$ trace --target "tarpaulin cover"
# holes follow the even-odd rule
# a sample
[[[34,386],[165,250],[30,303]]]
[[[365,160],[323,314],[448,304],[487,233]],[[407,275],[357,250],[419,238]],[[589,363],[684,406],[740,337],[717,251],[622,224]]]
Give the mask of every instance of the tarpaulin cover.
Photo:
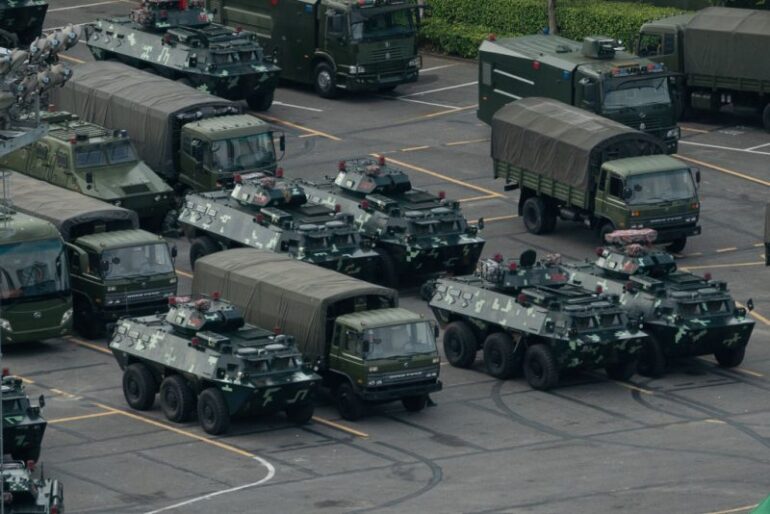
[[[660,147],[661,143],[656,138],[596,114],[550,99],[535,97],[528,97],[508,104],[497,111],[492,119],[492,158],[583,190],[589,187],[592,166],[601,164],[600,155],[603,150],[616,143],[630,143],[629,148],[649,146]],[[665,149],[661,147],[659,153],[665,153]]]
[[[312,358],[324,356],[327,320],[332,315],[329,310],[336,302],[366,295],[378,296],[390,299],[394,306],[397,301],[397,294],[394,290],[376,285],[317,266],[299,261],[285,255],[244,248],[215,253],[196,260],[192,294],[209,294],[214,291],[220,292],[223,299],[228,300],[242,309],[247,322],[266,328],[280,327],[283,333],[295,337],[303,353]]]
[[[770,80],[770,60],[764,52],[770,47],[770,11],[715,7],[700,10],[684,28],[684,49],[685,69],[688,73],[759,80]]]
[[[55,225],[64,240],[69,242],[83,234],[78,228],[86,224],[97,222],[102,223],[119,222],[124,229],[139,229],[139,220],[136,212],[101,201],[18,173],[10,173],[10,188],[13,208],[23,213],[43,219]]]
[[[79,64],[73,76],[62,88],[51,88],[51,100],[58,110],[65,110],[75,114],[88,121],[113,129],[125,129],[134,143],[141,158],[156,172],[166,176],[176,176],[174,152],[180,142],[174,140],[175,117],[179,114],[211,107],[240,107],[236,104],[165,78],[144,72],[120,63],[104,61]]]

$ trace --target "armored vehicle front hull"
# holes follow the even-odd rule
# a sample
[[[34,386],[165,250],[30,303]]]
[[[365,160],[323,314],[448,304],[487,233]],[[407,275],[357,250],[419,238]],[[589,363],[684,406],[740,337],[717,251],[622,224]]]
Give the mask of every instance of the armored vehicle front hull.
[[[665,342],[663,347],[666,356],[673,358],[714,354],[724,351],[742,351],[747,346],[754,327],[754,321],[732,318],[725,320],[686,320],[677,325],[664,321],[651,321],[645,325],[645,330],[659,341]]]
[[[49,4],[43,0],[23,0],[21,1],[6,1],[0,7],[0,29],[16,36],[17,41],[13,42],[13,37],[9,37],[5,34],[0,34],[0,40],[4,46],[11,47],[28,45],[41,34],[45,17]]]
[[[465,275],[472,273],[483,249],[484,241],[472,236],[467,237],[461,236],[454,238],[444,238],[438,237],[403,245],[385,240],[378,243],[378,247],[385,249],[398,265],[403,274],[431,275],[446,272],[459,275]]]
[[[15,459],[26,461],[37,461],[41,451],[41,446],[47,422],[41,418],[34,421],[27,421],[18,418],[22,416],[5,416],[6,421],[3,427],[4,452],[11,455]],[[16,420],[18,424],[11,424]]]

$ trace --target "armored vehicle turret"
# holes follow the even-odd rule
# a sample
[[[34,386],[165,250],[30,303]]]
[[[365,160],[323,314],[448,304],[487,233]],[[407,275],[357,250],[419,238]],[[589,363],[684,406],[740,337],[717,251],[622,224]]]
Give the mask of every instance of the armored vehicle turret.
[[[353,224],[353,216],[308,200],[302,185],[282,179],[283,171],[279,169],[276,177],[261,173],[234,176],[235,187],[230,190],[188,195],[178,220],[191,239],[190,260],[192,264],[200,257],[225,249],[247,246],[273,252],[286,253],[298,259],[320,265],[350,275],[365,276],[373,273],[379,255],[371,250],[368,241],[362,241]]]
[[[117,60],[132,66],[156,73],[231,100],[245,99],[253,110],[267,110],[272,103],[280,69],[265,57],[255,33],[211,23],[211,14],[206,11],[203,0],[142,0],[141,5],[128,16],[102,19],[85,26],[88,47],[97,60]]]
[[[26,463],[21,461],[6,461],[0,465],[3,483],[3,495],[4,509],[7,514],[60,514],[64,512],[64,505],[63,488],[60,482],[54,479],[46,479],[41,475],[38,479],[33,476],[34,467],[31,462]]]
[[[203,429],[212,435],[228,431],[231,416],[237,413],[254,413],[284,410],[289,419],[296,423],[306,423],[313,415],[312,395],[320,378],[306,367],[292,337],[278,334],[246,323],[240,310],[213,293],[210,297],[171,297],[169,313],[137,318],[124,318],[117,326],[110,347],[123,371],[123,389],[127,403],[137,410],[149,410],[153,405],[156,393],[160,392],[160,405],[167,419],[176,422],[183,422],[190,418],[197,404],[198,419]]]
[[[334,208],[339,205],[342,212],[352,215],[363,239],[371,241],[381,258],[381,269],[386,285],[397,287],[400,275],[423,276],[440,272],[448,272],[460,275],[473,273],[485,241],[477,235],[478,227],[469,225],[456,201],[448,201],[442,192],[437,195],[412,187],[410,178],[404,171],[391,165],[384,157],[357,159],[340,163],[337,177],[322,184],[303,182],[303,188],[312,201]]]
[[[27,46],[41,34],[45,17],[49,4],[44,0],[0,0],[0,46],[7,48],[15,47],[20,45]]]
[[[644,375],[659,376],[665,372],[667,361],[676,357],[704,355],[713,353],[718,363],[725,367],[738,366],[743,360],[746,348],[755,323],[746,317],[746,308],[738,307],[730,294],[725,282],[713,280],[709,273],[702,277],[678,270],[673,256],[651,246],[657,236],[653,229],[614,231],[606,236],[607,245],[598,249],[596,262],[568,266],[569,282],[589,289],[599,287],[610,293],[620,296],[620,301],[631,318],[641,320],[649,337],[640,358],[639,371]],[[753,302],[748,301],[747,308],[753,309]]]
[[[633,374],[638,356],[648,336],[640,329],[638,321],[632,321],[627,317],[617,296],[605,292],[600,288],[591,291],[569,283],[566,270],[559,264],[556,256],[538,262],[534,251],[528,250],[518,259],[505,262],[501,255],[481,260],[474,275],[436,280],[430,305],[438,321],[444,328],[444,348],[447,359],[454,366],[468,368],[474,363],[477,351],[483,349],[485,367],[488,374],[501,379],[508,378],[522,369],[529,384],[536,389],[545,390],[557,385],[561,371],[574,368],[604,368],[610,378],[625,380]]]
[[[40,410],[45,404],[44,397],[40,395],[37,406],[32,405],[26,392],[21,378],[7,375],[7,369],[4,369],[2,379],[2,398],[3,452],[19,460],[36,462],[39,458],[43,436],[47,425],[46,421],[40,414]]]

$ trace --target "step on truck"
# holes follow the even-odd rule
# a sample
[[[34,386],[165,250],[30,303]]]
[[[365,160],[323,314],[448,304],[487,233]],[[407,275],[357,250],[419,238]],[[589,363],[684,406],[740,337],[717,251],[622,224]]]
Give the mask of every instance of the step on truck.
[[[770,61],[757,53],[770,46],[770,12],[761,10],[715,7],[710,7],[693,13],[686,13],[645,23],[641,28],[636,48],[639,55],[664,64],[667,69],[679,74],[676,93],[679,116],[685,116],[700,112],[715,112],[730,105],[737,112],[742,111],[760,115],[765,129],[770,131]]]
[[[20,174],[12,173],[14,208],[27,214],[34,214],[54,225],[65,242],[73,300],[75,329],[89,339],[102,335],[107,327],[125,315],[150,314],[167,309],[167,298],[176,293],[177,281],[173,262],[176,252],[162,237],[140,229],[137,213]]]
[[[519,37],[499,39],[492,37],[481,45],[479,51],[479,99],[478,118],[489,124],[500,107],[518,99],[536,96],[554,99],[611,119],[654,136],[664,141],[668,153],[676,153],[680,130],[677,126],[671,88],[674,78],[661,64],[624,52],[613,39],[598,36],[586,37],[582,43],[553,35],[529,35]]]
[[[214,290],[243,310],[247,321],[260,326],[275,327],[283,333],[294,335],[301,351],[322,378],[324,385],[331,389],[340,413],[345,419],[356,420],[364,415],[366,404],[400,400],[408,411],[421,411],[426,405],[429,393],[442,389],[439,379],[440,363],[435,341],[437,328],[434,323],[408,310],[397,307],[398,298],[395,290],[379,286],[283,256],[251,249],[236,249],[201,258],[198,262],[193,282],[193,294]]]
[[[228,0],[209,0],[208,4],[216,20],[224,24],[241,26],[257,34],[266,51],[282,69],[281,78],[300,83],[312,84],[319,95],[328,98],[336,97],[339,89],[350,91],[389,91],[401,84],[418,81],[421,62],[417,47],[417,30],[419,19],[419,7],[416,0],[284,0],[276,1]]]
[[[701,229],[698,224],[700,205],[697,188],[700,181],[700,172],[665,154],[665,148],[659,139],[605,118],[550,99],[531,97],[505,105],[493,116],[491,153],[494,163],[494,178],[505,178],[507,190],[520,189],[518,212],[530,234],[546,234],[555,231],[557,219],[578,222],[596,231],[603,241],[604,235],[617,229],[654,228],[658,233],[658,242],[667,244],[670,251],[679,252],[684,248],[688,237],[700,234]]]
[[[181,199],[187,191],[208,191],[231,185],[233,174],[257,170],[275,171],[277,156],[272,128],[260,119],[244,113],[241,105],[191,88],[185,85],[114,62],[98,62],[80,64],[66,88],[57,88],[50,97],[56,108],[76,114],[82,119],[114,130],[127,130],[141,159],[174,187]],[[284,150],[285,140],[282,134],[278,137],[280,152]]]

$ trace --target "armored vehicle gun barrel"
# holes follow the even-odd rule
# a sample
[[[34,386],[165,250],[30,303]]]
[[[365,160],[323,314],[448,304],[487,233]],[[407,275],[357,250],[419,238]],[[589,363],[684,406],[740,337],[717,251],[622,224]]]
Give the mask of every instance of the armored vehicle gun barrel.
[[[5,461],[0,466],[0,472],[3,482],[3,498],[5,513],[10,514],[26,514],[30,513],[49,514],[59,514],[64,512],[64,502],[63,487],[59,481],[54,479],[47,479],[42,476],[42,469],[39,478],[33,477],[34,463],[19,461]]]
[[[46,420],[41,416],[40,411],[45,404],[43,394],[38,398],[38,405],[32,405],[26,392],[21,378],[9,375],[7,369],[3,369],[1,382],[2,392],[2,410],[3,454],[10,454],[12,458],[26,462],[35,462],[39,459],[43,437],[47,424]]]

